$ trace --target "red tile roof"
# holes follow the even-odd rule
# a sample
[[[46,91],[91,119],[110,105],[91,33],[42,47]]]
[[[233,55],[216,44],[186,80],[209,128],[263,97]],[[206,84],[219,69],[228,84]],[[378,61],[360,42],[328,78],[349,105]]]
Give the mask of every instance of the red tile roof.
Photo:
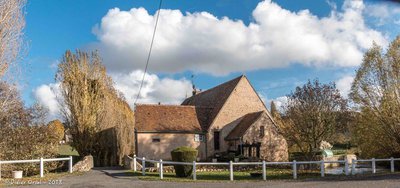
[[[216,117],[219,112],[230,95],[234,90],[237,85],[241,79],[246,78],[244,77],[246,76],[242,75],[238,77],[222,84],[215,87],[207,90],[188,98],[183,101],[182,105],[188,105],[200,107],[206,107],[210,109],[211,109],[209,120],[209,124],[205,127],[205,131],[207,131],[213,121]]]
[[[202,132],[203,128],[208,125],[209,109],[191,106],[164,105],[157,105],[137,104],[135,111],[135,124],[137,132]]]

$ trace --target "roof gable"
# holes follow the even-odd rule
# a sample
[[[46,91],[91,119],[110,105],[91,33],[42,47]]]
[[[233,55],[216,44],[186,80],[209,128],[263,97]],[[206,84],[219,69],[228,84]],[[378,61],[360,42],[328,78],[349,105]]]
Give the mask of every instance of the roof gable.
[[[241,75],[241,76],[219,85],[215,87],[202,92],[186,99],[182,102],[182,105],[191,105],[199,107],[206,107],[210,109],[211,110],[209,115],[208,124],[205,130],[208,130],[214,120],[224,105],[227,100],[238,84],[242,79],[246,79],[244,75]]]
[[[202,108],[191,106],[162,105],[145,105],[141,104],[136,106],[135,113],[136,116],[135,121],[136,130],[139,132],[202,132],[203,128],[208,124],[208,116],[209,110],[206,108]]]
[[[228,135],[225,139],[228,140],[235,140],[240,139],[253,124],[263,115],[265,115],[265,111],[260,111],[258,112],[250,113],[245,115],[239,123]]]

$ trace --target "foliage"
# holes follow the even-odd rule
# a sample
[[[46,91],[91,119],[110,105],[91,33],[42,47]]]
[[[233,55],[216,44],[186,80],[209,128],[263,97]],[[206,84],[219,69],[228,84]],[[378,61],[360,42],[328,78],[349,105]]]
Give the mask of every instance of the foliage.
[[[102,98],[104,94],[103,92],[108,78],[105,71],[105,68],[101,65],[100,58],[97,53],[92,53],[90,56],[86,53],[78,51],[76,54],[67,51],[58,67],[58,71],[56,75],[56,81],[60,81],[60,88],[63,101],[66,108],[63,108],[63,116],[64,114],[66,124],[70,126],[72,135],[74,140],[73,145],[83,156],[88,155],[94,152],[96,140],[96,133],[100,130],[97,124],[100,112],[104,106]]]
[[[57,152],[58,142],[50,137],[50,133],[44,124],[38,124],[35,122],[41,122],[37,119],[42,119],[45,117],[39,117],[34,114],[40,114],[35,107],[29,108],[25,108],[17,90],[14,86],[2,82],[0,85],[0,103],[2,107],[0,111],[0,160],[19,160],[26,159],[51,158],[55,157]],[[37,164],[28,164],[3,165],[3,171],[19,169],[24,171],[28,175],[39,172]],[[52,169],[57,167],[56,164],[50,163],[46,163],[47,169]]]
[[[74,54],[67,50],[58,68],[56,76],[56,81],[60,82],[61,94],[60,101],[63,107],[63,114],[66,125],[70,128],[73,139],[72,145],[83,156],[91,154],[95,159],[95,165],[100,166],[108,166],[121,164],[124,155],[128,155],[133,153],[134,121],[133,113],[122,96],[114,89],[112,80],[106,73],[106,68],[102,65],[100,56],[97,52],[87,53],[78,51]]]
[[[20,125],[25,125],[29,124],[29,120],[30,118],[28,113],[24,106],[17,89],[16,86],[5,83],[0,81],[0,126],[5,127],[16,127]]]
[[[270,108],[271,110],[270,111],[273,118],[278,118],[278,115],[280,117],[279,111],[278,111],[276,106],[274,102],[275,101],[271,101]]]
[[[8,133],[3,140],[6,144],[6,148],[3,152],[5,158],[1,160],[12,160],[33,159],[37,159],[41,157],[46,158],[54,158],[57,154],[58,148],[58,144],[57,140],[52,139],[50,135],[52,134],[48,131],[46,126],[19,126],[15,128],[9,129]],[[23,170],[26,174],[30,175],[34,174],[38,172],[38,165],[34,163],[27,163],[25,164],[18,164],[14,165],[14,170]],[[47,169],[53,169],[57,167],[55,164],[46,163]]]
[[[0,3],[0,77],[1,79],[11,65],[15,63],[20,53],[23,43],[23,28],[25,27],[24,8],[27,0],[2,0]]]
[[[375,44],[365,53],[362,65],[358,70],[352,86],[350,96],[355,105],[358,112],[355,125],[353,129],[354,140],[360,148],[362,156],[387,157],[400,157],[400,114],[398,113],[400,110],[400,36],[398,36],[389,46],[385,54],[382,54],[382,48]]]
[[[343,129],[347,124],[347,118],[344,118],[347,111],[347,101],[341,96],[334,83],[326,84],[322,84],[317,80],[312,81],[314,82],[309,81],[301,87],[297,87],[294,92],[288,95],[288,101],[284,107],[284,115],[282,123],[278,123],[281,132],[289,142],[294,144],[303,153],[304,153],[307,160],[312,160],[315,156],[320,144],[324,140],[329,141],[336,132]]]
[[[63,139],[64,138],[64,134],[65,130],[64,126],[60,120],[52,120],[54,121],[50,121],[47,125],[48,130],[51,134],[51,136],[55,138],[55,139],[59,141]]]
[[[183,146],[184,147],[179,147],[171,151],[171,156],[173,161],[184,162],[191,162],[196,161],[197,155],[198,155],[198,151],[195,149],[189,147]],[[174,167],[176,174],[177,177],[187,177],[191,175],[192,173],[193,167],[190,165],[174,165]]]

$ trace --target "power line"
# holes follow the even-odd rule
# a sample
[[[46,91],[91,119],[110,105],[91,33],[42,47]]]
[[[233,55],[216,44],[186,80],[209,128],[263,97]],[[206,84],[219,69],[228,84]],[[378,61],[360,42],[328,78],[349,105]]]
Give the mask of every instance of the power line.
[[[135,105],[137,101],[139,99],[140,95],[144,82],[144,81],[147,71],[150,59],[153,45],[156,32],[159,18],[160,13],[162,4],[162,0],[160,0],[160,2],[158,8],[156,20],[153,32],[152,38],[146,63],[145,68],[141,82],[138,93],[134,102]]]

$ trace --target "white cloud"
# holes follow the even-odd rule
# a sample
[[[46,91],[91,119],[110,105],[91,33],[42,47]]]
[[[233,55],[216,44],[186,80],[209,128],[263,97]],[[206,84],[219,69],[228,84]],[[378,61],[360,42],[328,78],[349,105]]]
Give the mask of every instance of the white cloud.
[[[183,78],[178,80],[170,78],[161,78],[154,74],[146,74],[144,84],[142,89],[141,94],[137,103],[157,103],[159,102],[169,104],[180,104],[185,98],[190,96],[192,90],[190,81]],[[127,74],[120,73],[111,75],[115,83],[115,88],[121,92],[124,96],[131,107],[133,107],[140,85],[141,80],[143,75],[143,71],[137,70]]]
[[[258,4],[252,14],[254,22],[246,25],[240,20],[233,20],[226,17],[218,18],[208,12],[184,13],[178,10],[162,9],[149,70],[157,72],[165,72],[174,73],[188,70],[219,75],[237,71],[242,71],[280,67],[286,67],[294,63],[317,67],[334,66],[343,67],[356,66],[361,63],[363,52],[371,46],[373,40],[382,45],[388,44],[385,37],[379,32],[370,28],[365,24],[363,15],[364,5],[362,1],[346,0],[341,10],[332,10],[330,16],[319,18],[307,10],[292,12],[281,7],[276,3],[266,0]],[[91,46],[100,50],[109,70],[127,72],[138,69],[143,69],[156,16],[151,15],[143,8],[134,8],[129,11],[123,11],[115,8],[110,10],[102,19],[100,25],[96,26],[93,30],[99,41]]]
[[[398,3],[391,2],[387,1],[386,1],[384,2],[383,2],[367,4],[365,10],[365,14],[370,17],[376,18],[376,24],[380,26],[382,25],[396,23],[397,20],[400,19],[400,7]]]
[[[286,96],[280,96],[282,97],[278,97],[274,99],[273,100],[278,110],[278,111],[282,112],[284,111],[284,107],[287,103],[288,101],[288,97]]]
[[[33,96],[37,102],[44,106],[45,107],[49,110],[49,118],[51,119],[59,117],[60,113],[60,108],[59,104],[57,100],[57,96],[60,91],[59,90],[59,83],[54,83],[50,84],[47,84],[49,85],[44,84],[40,86],[33,91]]]
[[[348,97],[349,91],[350,93],[352,83],[354,79],[354,76],[345,76],[336,81],[336,85],[338,90],[339,90],[341,95],[346,98]]]
[[[274,99],[267,99],[263,97],[262,98],[266,105],[269,110],[271,110],[271,102],[273,101],[275,105],[276,106],[278,111],[282,112],[284,111],[284,107],[287,103],[288,101],[288,97],[286,96],[281,96],[279,97],[278,97]]]

